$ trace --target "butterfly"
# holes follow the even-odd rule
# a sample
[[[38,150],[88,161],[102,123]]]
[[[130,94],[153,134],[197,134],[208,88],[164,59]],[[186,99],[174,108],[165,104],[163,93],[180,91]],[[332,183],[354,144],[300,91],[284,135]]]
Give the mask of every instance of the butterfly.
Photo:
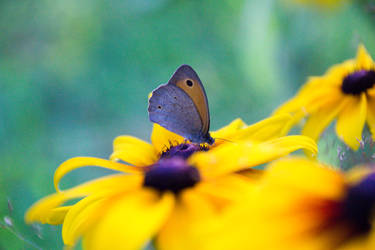
[[[150,121],[156,123],[169,130],[184,137],[193,143],[207,143],[211,145],[216,141],[211,136],[209,132],[210,126],[210,117],[207,97],[203,86],[196,72],[188,65],[181,65],[172,76],[168,82],[160,86],[152,92],[152,96],[149,100],[148,112]]]

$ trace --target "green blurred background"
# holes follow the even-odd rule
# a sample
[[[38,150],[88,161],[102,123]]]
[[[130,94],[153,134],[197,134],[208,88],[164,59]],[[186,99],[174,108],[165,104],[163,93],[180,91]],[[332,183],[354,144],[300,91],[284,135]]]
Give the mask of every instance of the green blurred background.
[[[112,149],[112,141],[117,135],[128,134],[148,140],[152,125],[147,118],[147,95],[160,84],[166,82],[177,67],[182,64],[189,64],[195,68],[204,83],[209,101],[213,131],[239,117],[251,124],[269,115],[273,109],[293,95],[309,75],[320,75],[331,65],[354,56],[358,43],[363,42],[370,52],[375,56],[375,14],[366,2],[359,1],[328,9],[292,4],[287,1],[257,0],[192,1],[182,0],[111,0],[105,1],[71,0],[41,1],[21,0],[17,1],[0,1],[0,218],[0,249],[34,249],[25,241],[31,241],[39,247],[45,249],[62,249],[60,228],[51,226],[32,227],[24,224],[23,215],[26,209],[38,199],[53,192],[52,178],[55,168],[66,159],[76,156],[87,156],[108,157]],[[62,183],[69,186],[108,172],[100,169],[76,170],[65,178]]]

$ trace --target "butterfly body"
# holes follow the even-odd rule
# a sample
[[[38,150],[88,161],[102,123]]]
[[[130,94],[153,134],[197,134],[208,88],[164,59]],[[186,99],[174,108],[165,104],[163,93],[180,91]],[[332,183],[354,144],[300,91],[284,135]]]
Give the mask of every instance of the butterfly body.
[[[149,103],[148,111],[149,113],[149,119],[153,122],[158,124],[169,130],[182,136],[194,143],[204,143],[213,144],[214,140],[209,133],[210,121],[207,98],[202,84],[196,72],[189,65],[181,65],[176,71],[167,84],[162,85],[153,91]]]

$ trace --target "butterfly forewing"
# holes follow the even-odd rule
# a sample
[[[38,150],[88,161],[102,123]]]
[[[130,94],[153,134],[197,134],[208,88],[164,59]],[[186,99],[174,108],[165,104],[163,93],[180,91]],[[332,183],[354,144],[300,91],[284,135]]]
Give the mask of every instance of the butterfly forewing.
[[[197,74],[189,65],[183,65],[178,68],[169,81],[168,84],[175,85],[187,94],[190,98],[194,104],[197,111],[202,122],[201,133],[203,136],[209,132],[210,122],[210,118],[207,97],[203,86]]]

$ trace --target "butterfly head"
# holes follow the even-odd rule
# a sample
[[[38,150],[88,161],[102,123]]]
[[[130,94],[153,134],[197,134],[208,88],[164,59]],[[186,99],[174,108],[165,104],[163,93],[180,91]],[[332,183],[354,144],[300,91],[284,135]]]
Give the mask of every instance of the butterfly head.
[[[199,144],[206,143],[210,145],[213,145],[215,143],[215,139],[211,137],[210,133],[206,133],[208,134],[203,134],[196,137],[189,138],[187,139],[193,143]]]
[[[211,137],[211,136],[208,132],[204,139],[206,140],[204,141],[210,145],[214,144],[215,143],[215,139]]]

